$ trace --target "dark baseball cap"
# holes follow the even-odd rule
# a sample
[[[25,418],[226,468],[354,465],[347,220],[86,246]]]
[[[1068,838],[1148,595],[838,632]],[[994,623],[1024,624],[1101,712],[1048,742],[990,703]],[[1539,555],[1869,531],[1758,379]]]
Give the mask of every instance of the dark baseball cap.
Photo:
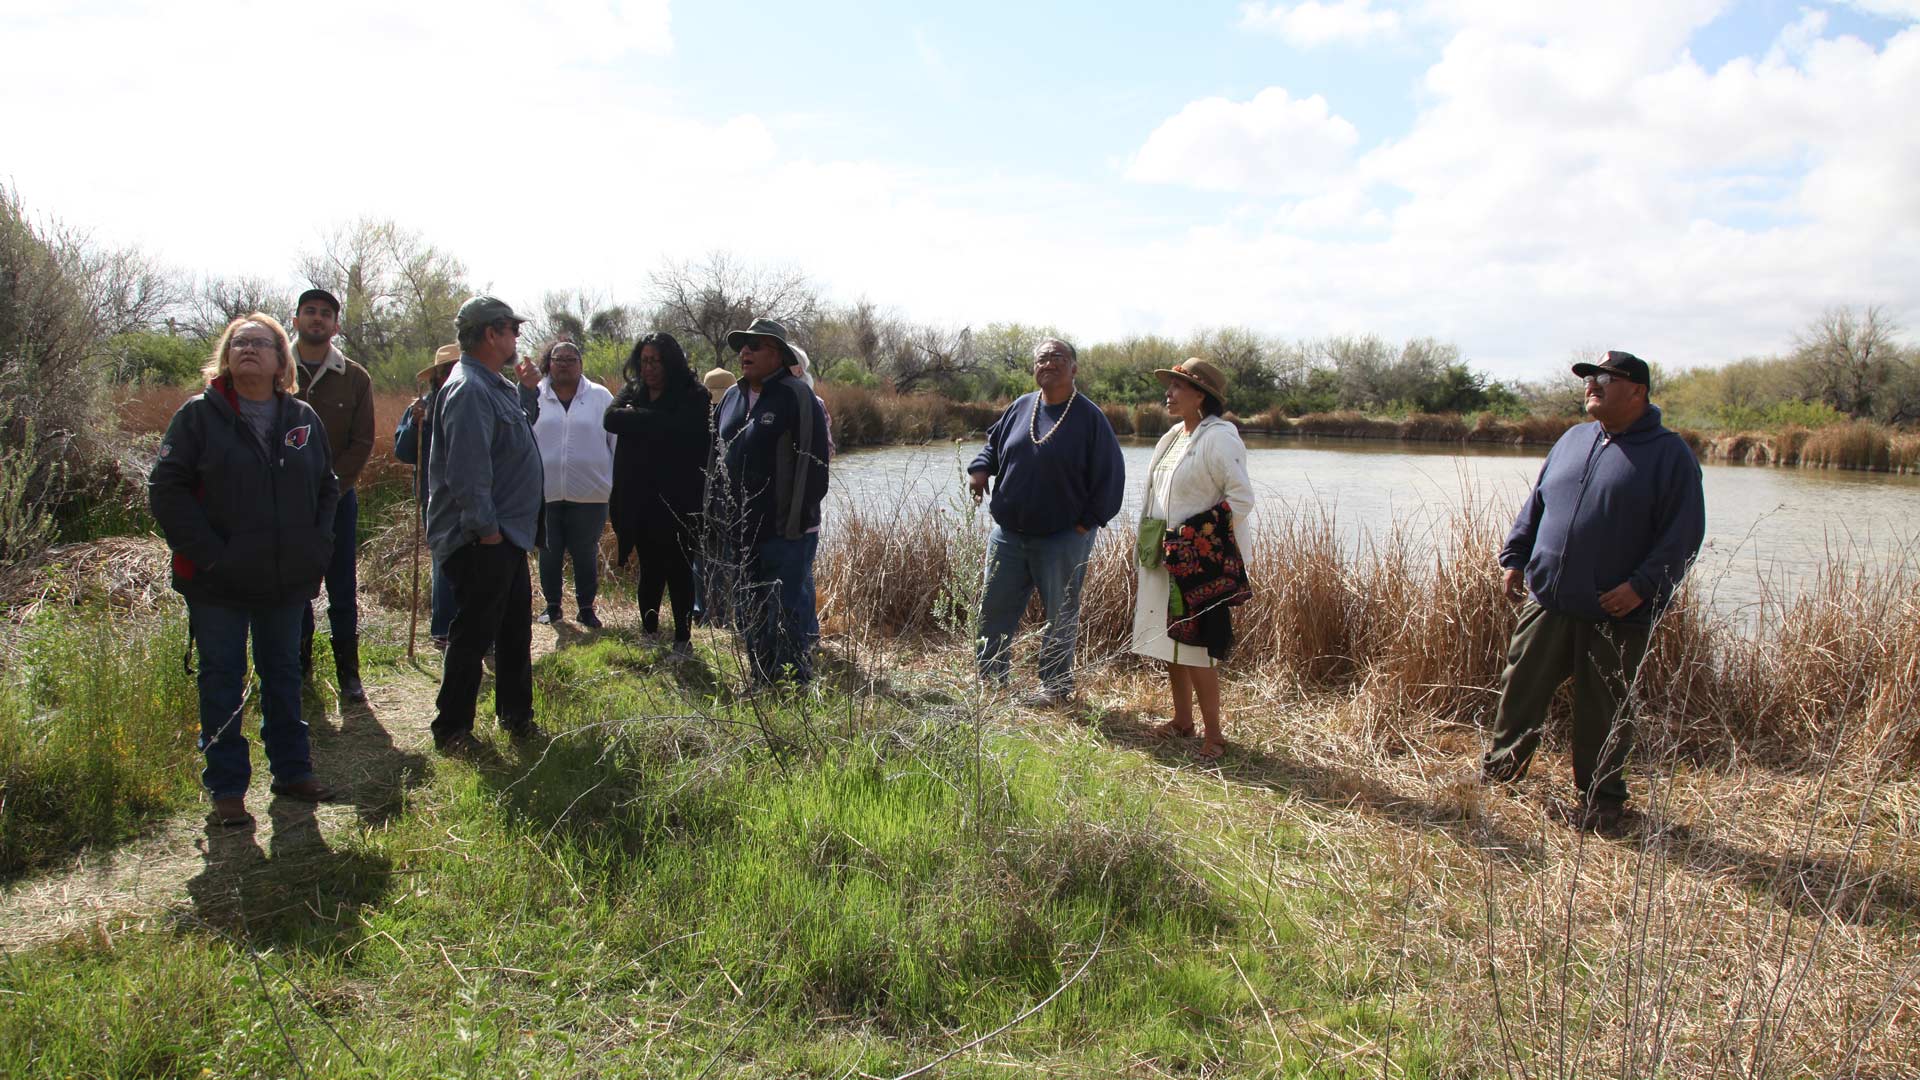
[[[488,326],[498,321],[507,320],[519,325],[530,321],[516,315],[511,307],[504,301],[490,295],[480,295],[469,298],[461,305],[456,318],[456,328],[463,331],[472,328]]]
[[[1645,361],[1628,352],[1609,350],[1601,364],[1579,363],[1572,366],[1572,373],[1582,378],[1605,373],[1645,386],[1650,385],[1650,370]]]
[[[322,300],[329,304],[337,316],[342,309],[342,305],[336,296],[324,288],[313,287],[308,289],[298,297],[295,307],[296,312],[311,300]]]

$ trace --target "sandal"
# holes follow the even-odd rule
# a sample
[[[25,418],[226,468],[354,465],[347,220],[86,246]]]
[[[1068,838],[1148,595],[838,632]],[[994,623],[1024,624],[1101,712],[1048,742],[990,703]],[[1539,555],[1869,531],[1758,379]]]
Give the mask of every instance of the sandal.
[[[1150,738],[1160,741],[1170,741],[1177,738],[1192,738],[1195,734],[1195,729],[1190,723],[1184,727],[1178,726],[1175,720],[1170,719],[1152,727],[1149,731]]]
[[[1195,757],[1203,761],[1218,761],[1223,757],[1227,747],[1227,742],[1223,739],[1206,738],[1194,752]]]

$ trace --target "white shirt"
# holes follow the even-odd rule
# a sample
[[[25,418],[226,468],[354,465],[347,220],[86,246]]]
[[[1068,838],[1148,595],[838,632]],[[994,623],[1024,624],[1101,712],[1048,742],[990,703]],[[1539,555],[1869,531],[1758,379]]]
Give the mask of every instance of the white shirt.
[[[583,376],[569,405],[563,405],[552,388],[550,378],[543,378],[539,385],[539,411],[533,434],[542,455],[546,502],[604,503],[609,500],[612,484],[613,455],[617,437],[603,428],[604,413],[614,399],[610,391]]]

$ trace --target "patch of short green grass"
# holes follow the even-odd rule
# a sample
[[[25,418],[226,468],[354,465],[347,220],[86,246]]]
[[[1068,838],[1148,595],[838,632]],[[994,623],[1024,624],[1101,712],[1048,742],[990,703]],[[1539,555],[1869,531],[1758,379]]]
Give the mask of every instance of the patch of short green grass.
[[[198,787],[197,692],[183,665],[185,618],[129,617],[98,609],[49,605],[12,633],[10,670],[0,677],[0,877],[64,856],[80,846],[122,840],[155,817],[191,802]]]
[[[1362,1037],[1395,1030],[1384,990],[1354,986],[1289,924],[1293,903],[1328,899],[1309,889],[1248,909],[1255,889],[1194,865],[1161,824],[1166,812],[1120,752],[1088,746],[1050,750],[1013,735],[982,738],[962,716],[834,694],[737,698],[699,671],[656,664],[657,651],[611,635],[548,656],[536,669],[541,721],[560,736],[546,749],[439,767],[386,823],[348,836],[296,835],[211,851],[190,905],[169,928],[28,953],[0,962],[0,1075],[526,1076],[893,1075],[1000,1027],[1057,991],[1049,1005],[987,1044],[940,1067],[941,1076],[1006,1076],[1008,1060],[1078,1074],[1380,1075],[1378,1057],[1330,1060],[1287,1033],[1300,1017]],[[1394,1041],[1394,1072],[1419,1076],[1436,1051],[1409,1032]]]

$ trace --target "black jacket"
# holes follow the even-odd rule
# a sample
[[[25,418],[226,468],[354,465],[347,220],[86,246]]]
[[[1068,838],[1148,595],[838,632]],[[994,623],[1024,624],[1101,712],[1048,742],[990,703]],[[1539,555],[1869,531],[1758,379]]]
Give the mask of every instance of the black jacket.
[[[767,380],[749,415],[746,384],[738,383],[729,389],[719,404],[715,423],[721,476],[716,478],[717,494],[729,517],[721,523],[733,541],[748,549],[773,536],[796,540],[820,523],[820,505],[828,489],[828,438],[824,408],[805,384],[782,369]]]
[[[232,607],[276,606],[315,598],[332,552],[334,516],[340,493],[324,428],[312,407],[290,395],[277,392],[278,412],[264,448],[239,414],[236,395],[224,377],[181,406],[170,423],[148,481],[150,508],[173,552],[173,587],[190,600]]]
[[[615,451],[609,517],[618,542],[618,560],[621,564],[643,535],[674,535],[684,543],[697,534],[710,451],[711,396],[706,387],[694,381],[666,389],[658,400],[650,401],[644,384],[635,379],[622,388],[604,414],[604,429],[618,436]]]

